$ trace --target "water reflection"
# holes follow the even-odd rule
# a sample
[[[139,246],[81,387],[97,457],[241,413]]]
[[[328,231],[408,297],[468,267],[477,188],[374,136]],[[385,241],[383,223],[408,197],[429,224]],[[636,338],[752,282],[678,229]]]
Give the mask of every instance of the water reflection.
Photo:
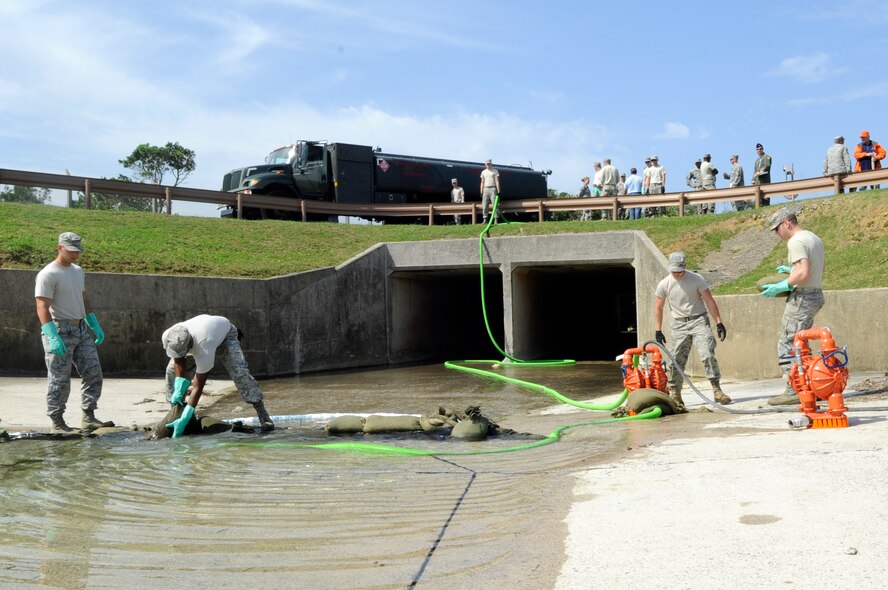
[[[455,457],[409,457],[295,448],[234,446],[223,443],[242,441],[296,442],[323,438],[320,428],[282,429],[266,435],[227,434],[147,443],[141,433],[123,433],[78,441],[31,440],[0,445],[0,520],[4,533],[0,546],[0,586],[38,585],[62,588],[191,588],[196,587],[233,588],[269,584],[292,588],[404,588],[408,587],[463,588],[484,579],[487,586],[525,588],[550,587],[559,569],[564,518],[571,496],[572,472],[605,456],[649,426],[637,423],[579,430],[557,444],[525,452]],[[553,404],[551,399],[509,385],[475,378],[436,366],[301,377],[262,383],[272,414],[378,411],[424,413],[443,405],[459,408],[475,404],[501,425],[545,433],[561,423],[606,417],[603,412],[584,412],[571,417],[541,416],[535,411]],[[620,375],[613,364],[586,364],[563,368],[509,369],[519,378],[546,383],[569,397],[589,399],[617,392]],[[393,444],[470,449],[512,443],[522,439],[469,443],[420,436],[371,438]],[[236,393],[217,402],[212,413],[220,417],[247,415]]]

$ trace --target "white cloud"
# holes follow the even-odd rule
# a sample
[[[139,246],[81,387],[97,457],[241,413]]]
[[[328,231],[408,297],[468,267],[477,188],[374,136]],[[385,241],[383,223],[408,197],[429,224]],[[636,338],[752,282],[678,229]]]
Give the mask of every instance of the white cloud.
[[[676,122],[667,122],[664,126],[663,131],[654,135],[654,138],[659,139],[686,139],[691,135],[690,128],[682,123]]]
[[[816,83],[838,75],[847,70],[843,67],[833,67],[831,63],[831,56],[824,52],[818,52],[810,55],[802,55],[790,57],[782,60],[777,68],[770,71],[769,75],[791,78],[804,83]]]

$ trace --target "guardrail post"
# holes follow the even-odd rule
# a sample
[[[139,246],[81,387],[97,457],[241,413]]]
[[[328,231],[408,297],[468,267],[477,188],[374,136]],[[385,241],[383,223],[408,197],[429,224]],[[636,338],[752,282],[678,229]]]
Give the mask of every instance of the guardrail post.
[[[477,223],[477,203],[472,202],[471,207],[471,215],[472,225],[476,225]]]
[[[834,188],[835,194],[842,194],[844,189],[843,188],[843,174],[837,174],[833,176],[834,184]]]
[[[430,226],[434,225],[434,204],[430,203],[428,207],[428,225]]]
[[[755,208],[761,208],[762,204],[762,196],[761,185],[756,184],[752,186],[754,186],[755,194]]]
[[[543,223],[544,219],[544,206],[542,200],[538,201],[538,221]]]
[[[169,187],[165,187],[165,203],[166,213],[171,216],[171,191]]]
[[[84,179],[84,193],[85,207],[87,210],[91,209],[91,196],[90,183],[89,179]]]
[[[236,197],[237,213],[236,219],[243,219],[243,202],[242,204],[243,192],[238,192]]]
[[[307,211],[306,202],[303,198],[300,203],[300,209],[302,220],[303,222],[307,222]]]
[[[678,206],[679,212],[679,216],[682,217],[686,214],[685,210],[687,195],[684,191],[683,193],[679,193],[679,202]]]
[[[612,200],[612,220],[617,220],[618,218],[618,200],[615,196]]]

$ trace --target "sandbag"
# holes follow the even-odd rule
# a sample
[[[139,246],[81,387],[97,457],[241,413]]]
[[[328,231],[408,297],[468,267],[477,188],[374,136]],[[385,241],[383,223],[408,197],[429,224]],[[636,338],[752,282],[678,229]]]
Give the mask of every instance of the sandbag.
[[[468,441],[480,441],[486,439],[490,428],[490,422],[485,416],[473,416],[457,423],[453,428],[451,435],[452,437]]]
[[[398,432],[417,431],[422,430],[418,416],[389,416],[371,415],[366,418],[364,423],[363,432],[368,434],[375,433]]]
[[[364,418],[360,416],[348,415],[344,416],[338,416],[332,419],[325,427],[327,433],[332,435],[345,434],[351,434],[363,432],[364,426]]]
[[[630,392],[627,398],[626,405],[637,414],[641,413],[655,406],[660,406],[664,416],[681,413],[681,410],[676,402],[666,394],[658,390],[650,388],[642,388]]]
[[[172,430],[165,425],[177,419],[184,412],[184,407],[177,404],[173,404],[167,413],[154,427],[148,438],[151,440],[157,440],[165,438],[170,438],[172,435]],[[182,434],[187,435],[201,434],[202,430],[201,423],[198,417],[192,417]]]
[[[765,285],[779,283],[788,278],[790,276],[787,274],[776,274],[772,275],[769,275],[760,279],[756,282],[756,286],[759,292],[763,291]],[[777,295],[777,297],[787,297],[789,294],[789,292],[784,292]]]

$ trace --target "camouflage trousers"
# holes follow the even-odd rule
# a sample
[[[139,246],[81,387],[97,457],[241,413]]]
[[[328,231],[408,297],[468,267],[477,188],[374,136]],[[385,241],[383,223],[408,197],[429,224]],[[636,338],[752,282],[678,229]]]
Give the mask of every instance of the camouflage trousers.
[[[262,400],[263,394],[258,384],[251,374],[239,343],[237,329],[233,324],[225,339],[216,350],[215,356],[222,364],[235,384],[239,393],[245,402],[252,404]],[[166,370],[166,398],[169,403],[172,394],[175,378],[175,364],[171,359]],[[193,380],[195,372],[195,363],[193,357],[189,356],[185,358],[186,368],[185,378]]]
[[[496,193],[496,189],[492,187],[485,187],[482,192],[482,216],[484,220],[487,220],[489,216],[489,209],[494,206]],[[502,218],[497,210],[497,219]]]
[[[95,410],[102,391],[103,375],[93,335],[87,328],[85,320],[78,323],[55,322],[59,335],[66,347],[66,353],[62,356],[58,356],[51,352],[46,336],[42,336],[43,345],[48,375],[47,404],[47,415],[51,417],[63,417],[70,392],[70,384],[72,364],[76,369],[81,378],[81,410]]]
[[[687,363],[692,343],[697,349],[708,379],[720,379],[720,372],[715,353],[716,342],[709,321],[707,313],[687,321],[673,319],[671,330],[673,364],[670,368],[668,382],[670,387],[680,390],[683,380],[679,368],[683,371]]]
[[[802,330],[810,329],[813,325],[814,319],[817,313],[824,306],[824,297],[822,289],[794,289],[788,296],[782,320],[781,330],[777,345],[778,361],[783,376],[787,377],[795,360],[792,345],[796,333]]]

